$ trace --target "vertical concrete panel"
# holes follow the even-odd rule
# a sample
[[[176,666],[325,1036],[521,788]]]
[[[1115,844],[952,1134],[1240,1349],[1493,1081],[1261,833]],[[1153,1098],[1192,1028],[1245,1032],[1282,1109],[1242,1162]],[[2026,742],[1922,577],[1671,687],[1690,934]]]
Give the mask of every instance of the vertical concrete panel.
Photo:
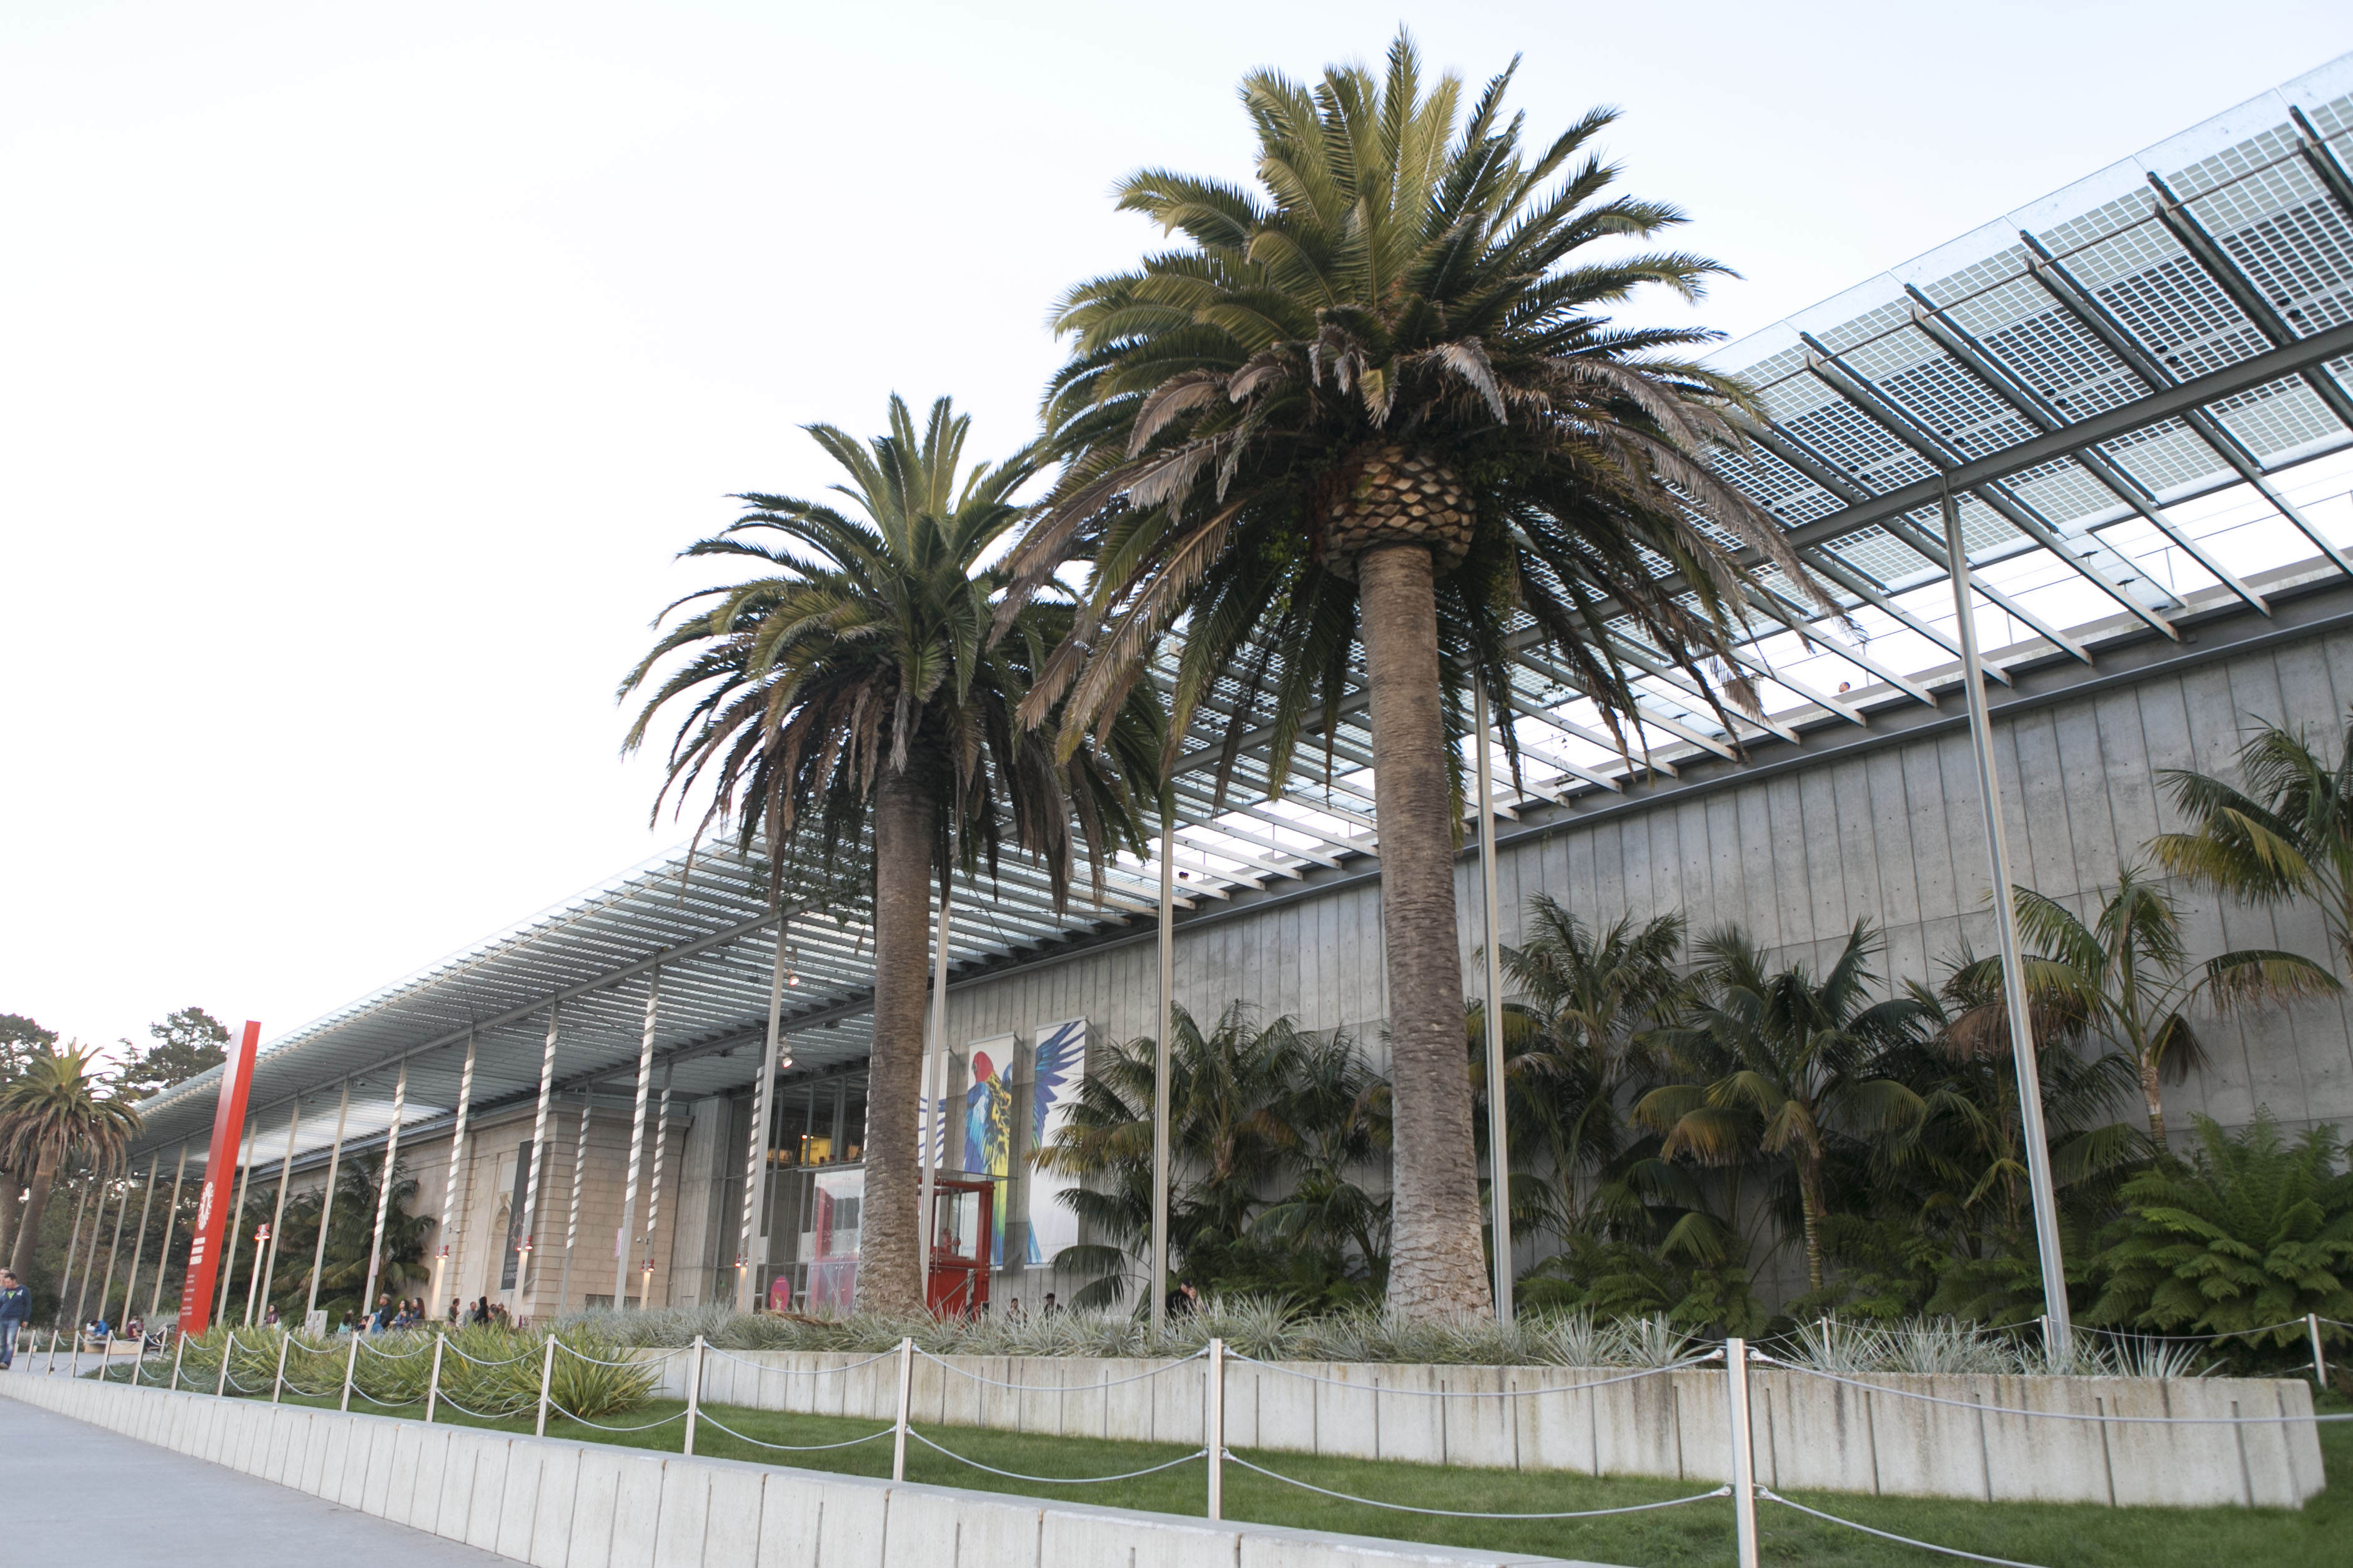
[[[745,1465],[714,1465],[710,1467],[707,1521],[700,1568],[754,1568],[758,1559],[763,1514],[764,1477],[758,1469]]]
[[[449,1433],[446,1428],[420,1427],[417,1434],[415,1465],[406,1513],[401,1521],[429,1533],[439,1533],[441,1500],[446,1489]]]
[[[610,1568],[612,1542],[624,1470],[638,1463],[632,1456],[602,1445],[583,1445],[575,1479],[574,1501],[565,1568]]]
[[[621,1467],[615,1500],[608,1568],[651,1568],[661,1522],[664,1461],[659,1457],[632,1453]]]
[[[530,1561],[533,1553],[533,1541],[548,1457],[565,1451],[556,1444],[516,1438],[505,1445],[505,1479],[495,1511],[490,1550],[516,1560]]]
[[[701,1568],[709,1519],[712,1472],[708,1464],[687,1458],[670,1458],[661,1464],[659,1523],[656,1531],[653,1557],[654,1568]]]
[[[540,1470],[527,1560],[539,1568],[568,1568],[582,1451],[577,1446],[547,1444],[539,1457]]]

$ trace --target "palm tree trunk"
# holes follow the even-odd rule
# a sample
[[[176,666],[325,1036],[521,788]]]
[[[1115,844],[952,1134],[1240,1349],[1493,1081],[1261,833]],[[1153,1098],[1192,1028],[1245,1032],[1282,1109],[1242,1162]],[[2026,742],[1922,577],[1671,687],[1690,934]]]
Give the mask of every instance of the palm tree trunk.
[[[12,1170],[0,1170],[0,1257],[7,1257],[11,1251],[21,1208],[20,1190],[23,1184],[17,1173]]]
[[[31,1268],[44,1214],[52,1189],[58,1161],[57,1156],[46,1151],[38,1154],[8,1266],[21,1282],[29,1287],[32,1282]]]
[[[1358,559],[1363,640],[1368,668],[1391,1056],[1394,1116],[1394,1227],[1388,1300],[1393,1310],[1414,1318],[1481,1311],[1489,1306],[1472,1119],[1472,1093],[1462,1021],[1463,993],[1454,892],[1456,821],[1441,713],[1432,559],[1428,546],[1415,543],[1372,548]]]
[[[1810,1293],[1819,1294],[1824,1288],[1823,1253],[1820,1232],[1820,1221],[1826,1211],[1826,1195],[1823,1190],[1819,1157],[1809,1160],[1800,1155],[1799,1182],[1803,1236]]]
[[[2156,1062],[2144,1058],[2138,1066],[2152,1139],[2160,1150],[2165,1147],[2166,1129],[2158,1067]]]
[[[916,1214],[920,1186],[918,1147],[929,946],[934,805],[916,777],[886,766],[877,787],[873,815],[875,871],[873,1025],[856,1304],[859,1309],[908,1316],[923,1310],[923,1218]]]

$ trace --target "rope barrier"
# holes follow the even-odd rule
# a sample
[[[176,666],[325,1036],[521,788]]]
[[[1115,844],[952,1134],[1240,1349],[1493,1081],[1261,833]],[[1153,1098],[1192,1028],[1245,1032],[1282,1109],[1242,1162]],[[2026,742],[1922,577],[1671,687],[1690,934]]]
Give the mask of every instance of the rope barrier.
[[[688,1346],[664,1350],[652,1361],[640,1358],[623,1361],[607,1361],[587,1355],[556,1340],[554,1343],[557,1349],[587,1363],[612,1368],[638,1368],[650,1365],[660,1360],[689,1352]]]
[[[406,1352],[396,1352],[379,1348],[364,1337],[359,1342],[362,1351],[390,1360],[399,1360],[411,1359],[425,1352],[426,1347],[419,1346]]]
[[[474,1357],[445,1339],[444,1347],[448,1352],[473,1364],[488,1368],[512,1364],[529,1360],[535,1360],[542,1352],[535,1350],[522,1352],[512,1357],[495,1361]]]
[[[1340,1500],[1393,1511],[1458,1518],[1504,1521],[1546,1521],[1592,1518],[1657,1510],[1733,1495],[1729,1484],[1703,1494],[1650,1503],[1597,1510],[1536,1513],[1498,1513],[1429,1509],[1367,1499],[1326,1489],[1264,1468],[1227,1450],[1223,1458],[1260,1475]]]
[[[792,1376],[819,1376],[849,1372],[881,1361],[894,1359],[898,1353],[895,1349],[837,1367],[807,1369],[776,1366],[729,1352],[715,1346],[706,1344],[706,1354],[754,1367],[757,1370]]]
[[[1078,1478],[1042,1477],[999,1469],[945,1448],[910,1426],[907,1435],[933,1450],[976,1469],[1008,1479],[1036,1484],[1057,1485],[1096,1484],[1130,1480],[1166,1470],[1207,1457],[1207,1448],[1198,1449],[1161,1464],[1121,1475]]]
[[[1572,1394],[1682,1371],[1721,1358],[1721,1352],[1662,1367],[1642,1370],[1585,1383],[1537,1389],[1497,1390],[1432,1390],[1358,1384],[1298,1370],[1279,1363],[1266,1362],[1229,1351],[1226,1355],[1231,1361],[1266,1368],[1295,1378],[1324,1384],[1363,1394],[1400,1394],[1440,1398],[1518,1398],[1556,1394]]]
[[[474,1418],[488,1421],[504,1420],[524,1414],[536,1405],[536,1396],[522,1409],[498,1413],[480,1412],[463,1405],[450,1396],[445,1389],[437,1394],[437,1403]]]
[[[622,1433],[647,1431],[683,1418],[685,1412],[681,1410],[654,1422],[634,1426],[612,1426],[592,1422],[574,1414],[552,1398],[548,1402],[552,1408],[578,1424],[597,1430]]]
[[[2208,1342],[2250,1337],[2289,1328],[2301,1330],[2306,1327],[2306,1319],[2299,1318],[2290,1321],[2245,1330],[2205,1334],[2180,1333],[2163,1330],[2119,1330],[2088,1324],[2075,1324],[2076,1331],[2099,1335],[2116,1340],[2137,1341],[2154,1340]]]
[[[699,1412],[700,1424],[713,1427],[737,1440],[761,1447],[780,1451],[797,1452],[814,1452],[853,1447],[893,1435],[896,1426],[888,1426],[864,1436],[839,1442],[817,1445],[786,1445],[769,1442],[744,1435],[726,1426],[711,1415],[708,1406]]]
[[[1760,1485],[1756,1488],[1756,1495],[1817,1519],[1883,1539],[1931,1552],[1995,1565],[1999,1568],[2038,1568],[2034,1565],[1924,1542],[1858,1523],[1799,1504]]]
[[[2247,1416],[2164,1417],[2093,1415],[2041,1411],[1947,1398],[1866,1382],[1759,1355],[1758,1360],[1768,1364],[1890,1396],[1976,1411],[1984,1414],[2107,1424],[2183,1425],[2253,1425],[2309,1422],[2323,1423],[2353,1421],[2353,1415],[2286,1415]]]
[[[1150,1371],[1126,1377],[1072,1387],[1052,1385],[1015,1384],[995,1379],[955,1366],[944,1359],[917,1347],[914,1353],[969,1380],[1017,1392],[1084,1394],[1142,1381],[1157,1376],[1206,1356],[1207,1351],[1198,1352]]]

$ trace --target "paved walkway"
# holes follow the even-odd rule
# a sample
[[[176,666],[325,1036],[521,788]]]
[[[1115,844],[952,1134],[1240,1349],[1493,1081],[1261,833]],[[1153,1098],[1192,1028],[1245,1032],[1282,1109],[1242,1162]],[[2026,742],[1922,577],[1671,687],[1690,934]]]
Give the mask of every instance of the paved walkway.
[[[0,1552],[14,1562],[168,1564],[174,1568],[319,1568],[322,1563],[398,1561],[406,1568],[491,1568],[512,1561],[331,1503],[311,1496],[5,1398],[0,1398]]]

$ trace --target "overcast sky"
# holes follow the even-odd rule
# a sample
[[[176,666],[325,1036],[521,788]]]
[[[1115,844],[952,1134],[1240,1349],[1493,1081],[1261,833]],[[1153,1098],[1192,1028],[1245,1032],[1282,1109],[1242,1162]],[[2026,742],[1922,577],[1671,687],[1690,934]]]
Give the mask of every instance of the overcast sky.
[[[656,770],[619,760],[615,689],[659,606],[706,578],[673,552],[732,519],[731,490],[812,490],[831,478],[801,424],[875,427],[886,395],[952,393],[976,414],[975,451],[1003,452],[1029,437],[1038,389],[1058,358],[1044,312],[1071,282],[1131,262],[1155,236],[1105,196],[1117,176],[1148,163],[1243,180],[1249,147],[1233,86],[1253,66],[1311,76],[1330,59],[1377,59],[1400,17],[1374,6],[1201,1],[1176,10],[1119,5],[142,5],[4,0],[0,55],[0,1007],[100,1043],[194,1003],[277,1035],[668,847],[681,833],[647,824]],[[1685,242],[1739,268],[1697,315],[1736,334],[1771,321],[2352,47],[2343,3],[2105,4],[1586,5],[1488,2],[1404,11],[1432,65],[1482,78],[1524,53],[1515,101],[1545,134],[1597,101],[1626,110],[1609,142],[1633,190],[1687,208]]]

